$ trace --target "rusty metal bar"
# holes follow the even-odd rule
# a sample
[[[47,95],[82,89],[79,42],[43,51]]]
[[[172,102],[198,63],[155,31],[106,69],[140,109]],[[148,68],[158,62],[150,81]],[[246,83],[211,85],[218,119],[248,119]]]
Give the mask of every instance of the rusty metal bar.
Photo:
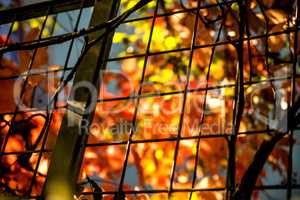
[[[90,123],[92,119],[94,106],[96,106],[91,104],[93,97],[92,91],[97,93],[98,89],[88,92],[86,87],[83,86],[85,83],[98,88],[99,71],[105,67],[105,61],[110,49],[113,32],[112,30],[102,30],[89,35],[87,40],[91,41],[96,40],[104,34],[106,34],[105,38],[100,42],[94,45],[84,54],[76,72],[71,93],[72,94],[68,101],[68,106],[65,114],[57,141],[55,149],[53,153],[47,179],[45,185],[43,195],[44,197],[57,189],[57,183],[65,183],[65,186],[71,191],[75,188],[75,184],[79,173],[84,151],[84,146],[86,138],[88,132],[87,128],[82,126]],[[104,23],[115,16],[119,5],[119,0],[102,0],[104,1],[95,2],[93,15],[91,20],[90,27],[100,23]],[[91,112],[85,112],[89,106]],[[70,195],[64,199],[73,199]],[[82,84],[81,87],[77,85]]]
[[[9,9],[1,11],[0,12],[0,25],[3,24],[9,23],[15,20],[18,21],[44,16],[48,14],[55,14],[58,13],[77,9],[81,8],[82,0],[54,0],[52,1],[48,1],[21,7]],[[88,7],[93,6],[94,2],[94,0],[85,0],[84,3],[84,7]],[[49,13],[48,12],[49,9]]]

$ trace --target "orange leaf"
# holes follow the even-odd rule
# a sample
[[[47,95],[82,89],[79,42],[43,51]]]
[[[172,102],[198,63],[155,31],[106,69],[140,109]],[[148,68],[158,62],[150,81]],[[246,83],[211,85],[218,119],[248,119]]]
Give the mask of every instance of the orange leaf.
[[[37,69],[48,63],[49,59],[48,53],[48,49],[47,47],[37,48],[36,52],[31,68],[32,69]],[[19,54],[20,64],[20,68],[21,72],[29,71],[28,70],[32,61],[33,51],[20,51]],[[39,33],[40,35],[40,31],[38,28],[34,28],[28,33],[27,33],[24,40],[25,42],[32,41],[38,39]],[[39,80],[38,77],[37,80]]]

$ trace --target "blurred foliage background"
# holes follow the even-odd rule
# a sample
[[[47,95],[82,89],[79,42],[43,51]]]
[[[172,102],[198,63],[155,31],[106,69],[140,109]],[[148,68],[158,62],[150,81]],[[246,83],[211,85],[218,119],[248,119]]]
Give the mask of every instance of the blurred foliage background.
[[[171,186],[179,191],[172,194],[172,199],[215,200],[224,199],[229,155],[227,136],[232,133],[233,111],[236,96],[235,85],[237,74],[238,54],[243,53],[244,96],[245,103],[236,144],[236,182],[239,183],[261,143],[270,138],[272,131],[281,130],[287,124],[277,124],[290,108],[292,100],[292,77],[296,76],[296,99],[299,93],[299,66],[298,61],[293,72],[293,56],[298,56],[299,50],[294,48],[295,33],[291,29],[296,23],[294,5],[288,1],[268,0],[247,0],[245,32],[242,52],[238,52],[235,45],[240,37],[239,22],[239,7],[237,1],[201,0],[161,0],[151,2],[133,14],[115,30],[112,47],[102,79],[99,97],[91,127],[78,184],[82,187],[76,199],[92,199],[101,198],[87,193],[97,190],[108,193],[118,191],[126,150],[126,145],[129,138],[133,141],[129,155],[123,187],[125,191],[146,191],[135,194],[126,194],[126,199],[168,199],[167,192],[147,193],[147,191],[167,191]],[[15,51],[1,55],[0,80],[0,109],[1,117],[0,142],[1,146],[0,183],[1,190],[19,196],[36,196],[40,194],[46,177],[51,155],[62,119],[66,102],[72,82],[68,84],[59,96],[59,100],[53,108],[51,119],[43,109],[61,81],[74,66],[84,44],[84,37],[72,41],[28,51]],[[88,27],[93,8],[84,8],[80,18],[78,10],[13,23],[0,25],[0,46],[55,36]],[[257,181],[257,186],[270,185],[286,185],[288,180],[287,174],[292,142],[294,151],[292,157],[293,162],[292,183],[299,186],[299,159],[296,154],[299,150],[299,134],[296,130],[292,140],[287,136],[280,140],[269,157]],[[16,78],[6,78],[25,76],[28,83],[21,99],[26,106],[33,108],[24,113],[12,114],[16,108],[14,96]],[[255,190],[252,199],[285,199],[287,189],[279,190]],[[130,133],[136,107],[136,97],[140,88],[142,92],[136,119],[136,130],[131,138]],[[25,1],[1,1],[1,10],[30,3]],[[134,6],[139,0],[121,0],[120,14]],[[180,121],[182,121],[181,137],[176,155],[176,168],[172,169]],[[27,76],[28,66],[38,74]],[[204,191],[190,193],[184,191],[192,188]],[[292,193],[295,198],[300,194],[299,189],[293,189]],[[113,199],[113,195],[105,194],[102,199]],[[184,90],[187,84],[188,93],[184,102]],[[169,183],[173,169],[174,181]],[[139,84],[144,73],[143,85]],[[181,109],[185,101],[184,114]],[[48,199],[60,198],[55,196]]]

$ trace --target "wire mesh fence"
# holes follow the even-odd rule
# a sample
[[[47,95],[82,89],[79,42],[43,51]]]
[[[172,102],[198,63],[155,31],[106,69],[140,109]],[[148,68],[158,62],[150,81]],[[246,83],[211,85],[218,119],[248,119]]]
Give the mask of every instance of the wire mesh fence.
[[[203,0],[107,1],[48,1],[23,7],[3,9],[0,13],[0,53],[1,57],[0,80],[1,84],[0,111],[1,116],[0,187],[3,193],[35,199],[40,198],[54,182],[56,192],[65,185],[59,185],[59,177],[65,175],[76,188],[71,190],[76,199],[282,199],[299,198],[299,148],[299,108],[298,17],[298,1],[281,1],[251,0],[243,1]]]
[[[67,44],[48,47],[32,48],[32,50],[18,51],[9,51],[6,53],[1,53],[1,97],[1,123],[4,123],[1,127],[1,189],[12,194],[21,195],[27,197],[39,195],[42,189],[42,184],[45,180],[53,146],[61,121],[61,116],[65,107],[65,103],[59,98],[55,97],[54,104],[48,105],[51,96],[54,95],[53,89],[60,84],[73,67],[74,63],[74,58],[78,56],[79,50],[83,44],[82,39],[74,39]],[[14,10],[2,11],[1,18],[1,27],[2,49],[14,43],[24,43],[51,37],[56,35],[75,31],[80,28],[84,27],[88,21],[84,24],[80,24],[81,16],[90,13],[89,8],[85,8],[83,2],[77,5],[77,10],[60,14],[54,14],[57,10],[56,4],[50,2]],[[56,55],[52,55],[55,59],[51,58],[50,52],[60,52]],[[42,17],[36,18],[30,18],[31,14],[35,17],[35,14]],[[70,26],[64,27],[64,23]],[[35,11],[39,9],[40,13]],[[64,22],[69,19],[68,23]],[[60,103],[56,103],[59,99]]]

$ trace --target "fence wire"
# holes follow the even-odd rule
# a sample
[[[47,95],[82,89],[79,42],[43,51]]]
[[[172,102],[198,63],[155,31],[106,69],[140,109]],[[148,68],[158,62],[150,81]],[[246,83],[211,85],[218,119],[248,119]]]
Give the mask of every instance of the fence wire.
[[[78,69],[78,61],[88,48],[100,42],[105,36],[89,42],[88,34],[108,28],[115,33],[109,57],[105,59],[106,69],[98,74],[100,89],[93,112],[93,123],[88,126],[89,132],[88,139],[77,146],[85,149],[78,182],[81,188],[75,198],[82,199],[126,199],[185,199],[275,199],[273,190],[281,193],[279,199],[291,199],[300,194],[299,178],[295,175],[299,170],[299,161],[294,150],[298,149],[299,98],[298,27],[298,1],[274,1],[270,3],[262,0],[234,1],[217,0],[179,1],[170,2],[162,0],[148,1],[135,1],[134,5],[127,7],[132,1],[122,2],[119,15],[106,23],[88,27],[93,7],[92,0],[59,2],[53,1],[0,11],[1,101],[0,134],[0,187],[2,192],[34,199],[40,198],[51,158],[64,113],[68,107],[67,101],[74,76]],[[274,169],[280,172],[279,182],[259,172],[263,169],[272,174]],[[158,173],[163,169],[168,172],[162,175]]]

